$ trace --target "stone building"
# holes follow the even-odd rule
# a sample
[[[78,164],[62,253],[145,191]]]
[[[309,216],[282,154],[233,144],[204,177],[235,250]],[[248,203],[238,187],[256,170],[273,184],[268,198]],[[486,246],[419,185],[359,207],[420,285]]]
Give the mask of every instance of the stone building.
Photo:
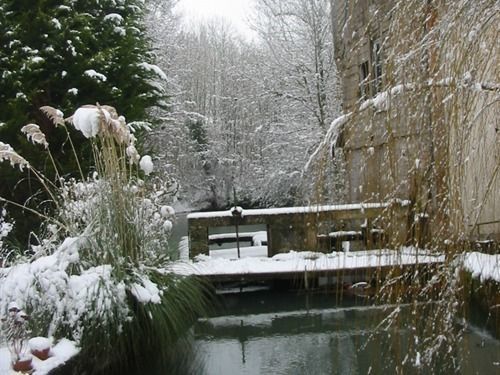
[[[344,120],[337,127],[334,148],[342,148],[347,166],[348,198],[350,202],[372,202],[398,198],[411,200],[415,222],[426,221],[434,238],[445,239],[469,238],[498,241],[500,237],[500,123],[498,36],[499,15],[494,0],[461,1],[454,3],[438,0],[419,2],[387,0],[331,0],[331,9],[335,55],[341,83]]]

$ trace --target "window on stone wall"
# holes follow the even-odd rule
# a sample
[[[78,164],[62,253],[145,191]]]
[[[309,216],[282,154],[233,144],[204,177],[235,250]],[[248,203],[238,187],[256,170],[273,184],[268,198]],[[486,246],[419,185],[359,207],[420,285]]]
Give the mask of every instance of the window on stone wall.
[[[372,94],[374,95],[382,90],[382,71],[381,48],[381,44],[379,40],[371,41],[371,45],[372,75],[373,79],[372,84]]]
[[[360,76],[360,82],[359,86],[360,92],[360,98],[364,100],[368,99],[370,95],[370,76],[369,63],[368,61],[364,61],[364,62],[360,64],[359,70]]]

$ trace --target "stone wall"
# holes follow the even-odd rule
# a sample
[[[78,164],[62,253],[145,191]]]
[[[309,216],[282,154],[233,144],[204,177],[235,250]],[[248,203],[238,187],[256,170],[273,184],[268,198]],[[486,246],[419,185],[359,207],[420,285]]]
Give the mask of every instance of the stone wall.
[[[444,42],[438,41],[438,48],[423,49],[413,56],[405,55],[435,27],[446,10],[441,2],[430,2],[431,6],[416,5],[418,14],[404,14],[405,31],[394,27],[396,14],[391,10],[397,2],[393,0],[331,0],[333,38],[336,61],[342,84],[343,111],[352,114],[343,131],[341,139],[346,163],[349,202],[363,202],[384,201],[394,198],[408,199],[413,202],[415,215],[430,215],[431,226],[439,238],[473,232],[473,238],[500,240],[500,133],[498,123],[500,104],[491,98],[498,95],[498,89],[487,95],[473,90],[457,94],[451,99],[468,110],[461,113],[450,107],[449,96],[453,89],[444,85],[433,87],[430,77],[441,77],[445,82],[450,76],[459,79],[478,70],[475,78],[498,85],[499,70],[498,57],[498,44],[493,39],[498,22],[492,22],[479,33],[473,47],[483,44],[493,47],[475,51],[469,62],[462,56],[454,56],[450,51],[461,53],[460,38]],[[463,24],[459,28],[462,39],[470,25]],[[486,67],[479,58],[484,53],[491,62]],[[381,82],[377,77],[379,64],[382,75]],[[373,49],[377,43],[381,43],[381,50]],[[387,97],[381,102],[381,91]],[[458,149],[462,157],[456,157]],[[402,37],[409,40],[401,42]],[[448,65],[456,70],[447,69]]]

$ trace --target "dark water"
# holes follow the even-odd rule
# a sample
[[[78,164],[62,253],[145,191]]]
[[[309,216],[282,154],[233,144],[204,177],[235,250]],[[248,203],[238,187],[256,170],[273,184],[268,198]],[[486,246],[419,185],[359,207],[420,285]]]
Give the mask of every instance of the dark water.
[[[381,323],[397,306],[369,306],[366,299],[346,296],[340,300],[335,294],[263,290],[265,291],[220,295],[220,305],[211,317],[200,319],[191,330],[193,344],[187,361],[196,365],[189,373],[213,375],[266,374],[300,375],[311,374],[395,374],[399,365],[402,374],[500,374],[500,341],[492,337],[490,333],[481,327],[481,315],[475,314],[474,324],[468,326],[461,341],[457,343],[451,356],[460,367],[457,371],[446,368],[449,363],[439,367],[427,368],[416,366],[418,362],[417,353],[409,347],[416,341],[413,325],[409,323],[411,316],[409,307],[401,306],[397,327],[388,329]],[[174,241],[187,234],[185,215],[178,218]],[[423,319],[435,319],[431,316]]]
[[[223,300],[222,313],[210,318],[200,319],[193,329],[200,369],[199,373],[212,375],[249,374],[391,374],[396,372],[396,364],[406,363],[401,367],[404,374],[451,373],[449,369],[430,369],[416,366],[416,354],[407,348],[414,339],[412,331],[404,322],[411,311],[402,306],[400,322],[396,328],[385,330],[379,325],[397,306],[368,306],[360,299],[345,299],[338,301],[335,295],[264,291],[227,296]],[[457,345],[455,357],[460,364],[459,374],[500,374],[500,341],[496,340],[486,331],[474,326],[469,326],[462,341]]]

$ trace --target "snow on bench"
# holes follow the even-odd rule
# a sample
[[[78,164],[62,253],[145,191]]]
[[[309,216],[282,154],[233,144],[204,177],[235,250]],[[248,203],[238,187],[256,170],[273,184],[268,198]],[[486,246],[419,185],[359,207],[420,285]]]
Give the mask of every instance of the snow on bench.
[[[252,246],[263,246],[267,245],[267,231],[256,231],[254,232],[243,232],[238,234],[238,239],[241,241],[247,241],[252,243]],[[208,236],[208,243],[220,245],[224,243],[229,243],[236,242],[237,238],[236,233],[222,233],[218,234],[212,234]]]

